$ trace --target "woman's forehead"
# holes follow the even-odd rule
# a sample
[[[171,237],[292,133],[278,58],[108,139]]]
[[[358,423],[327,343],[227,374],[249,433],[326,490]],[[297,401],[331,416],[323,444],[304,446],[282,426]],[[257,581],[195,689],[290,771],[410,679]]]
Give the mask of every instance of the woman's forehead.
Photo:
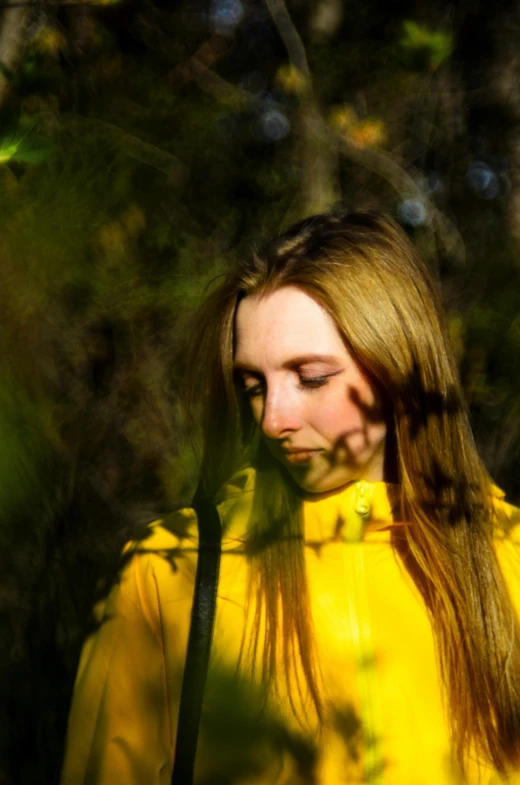
[[[344,357],[347,352],[342,339],[332,319],[319,303],[299,288],[292,286],[287,286],[262,297],[252,296],[244,298],[238,306],[235,322],[235,365],[253,369],[259,362],[283,366],[293,358],[311,355],[335,356]]]

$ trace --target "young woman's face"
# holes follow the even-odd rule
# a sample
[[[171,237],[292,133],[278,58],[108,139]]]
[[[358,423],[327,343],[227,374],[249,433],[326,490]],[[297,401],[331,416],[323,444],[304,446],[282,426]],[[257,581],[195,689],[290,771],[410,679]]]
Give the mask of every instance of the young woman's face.
[[[347,350],[333,320],[314,299],[295,286],[286,286],[264,297],[248,296],[241,301],[237,310],[235,326],[235,369],[250,403],[253,415],[273,456],[284,465],[298,485],[307,492],[321,493],[338,489],[355,480],[364,479],[373,481],[382,480],[386,427],[374,391]]]

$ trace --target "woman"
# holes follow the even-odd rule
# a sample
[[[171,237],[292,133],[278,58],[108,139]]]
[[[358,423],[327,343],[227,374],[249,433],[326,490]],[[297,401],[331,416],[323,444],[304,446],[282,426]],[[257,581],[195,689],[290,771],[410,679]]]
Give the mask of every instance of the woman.
[[[520,703],[519,562],[514,526],[515,512],[492,484],[476,452],[435,287],[406,236],[391,219],[371,212],[325,214],[306,220],[266,246],[213,293],[203,308],[192,364],[192,397],[201,404],[204,445],[200,488],[217,502],[223,533],[215,628],[195,769],[195,783],[380,783],[384,785],[520,782]],[[193,510],[182,510],[148,529],[146,538],[131,546],[121,582],[99,611],[100,629],[84,645],[70,718],[62,785],[86,783],[166,783],[170,781],[197,556],[197,526]]]

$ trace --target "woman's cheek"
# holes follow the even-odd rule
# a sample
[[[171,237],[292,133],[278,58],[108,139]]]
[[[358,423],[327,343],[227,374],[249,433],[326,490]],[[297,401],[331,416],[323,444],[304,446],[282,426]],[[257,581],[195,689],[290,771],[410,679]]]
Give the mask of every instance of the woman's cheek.
[[[316,413],[316,425],[318,430],[324,435],[334,440],[341,436],[348,434],[351,430],[359,430],[362,425],[361,410],[345,399],[345,395],[335,395],[321,401]]]

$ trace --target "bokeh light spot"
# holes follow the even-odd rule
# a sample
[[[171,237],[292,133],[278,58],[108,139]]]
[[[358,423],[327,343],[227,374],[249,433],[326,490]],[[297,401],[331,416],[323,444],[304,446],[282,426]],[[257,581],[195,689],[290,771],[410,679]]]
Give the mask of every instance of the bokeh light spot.
[[[214,0],[211,12],[211,17],[215,31],[222,35],[228,35],[232,34],[244,17],[244,8],[240,0]]]
[[[480,161],[475,161],[469,166],[466,176],[467,183],[472,191],[479,197],[485,199],[494,199],[499,195],[500,189],[499,181],[497,176],[490,166],[484,162]]]
[[[399,206],[398,210],[401,220],[406,224],[416,227],[424,224],[427,220],[427,212],[423,203],[417,199],[405,199]]]
[[[260,120],[260,128],[263,136],[266,140],[273,141],[278,141],[284,138],[289,134],[291,126],[288,117],[278,110],[270,109],[262,114]]]

